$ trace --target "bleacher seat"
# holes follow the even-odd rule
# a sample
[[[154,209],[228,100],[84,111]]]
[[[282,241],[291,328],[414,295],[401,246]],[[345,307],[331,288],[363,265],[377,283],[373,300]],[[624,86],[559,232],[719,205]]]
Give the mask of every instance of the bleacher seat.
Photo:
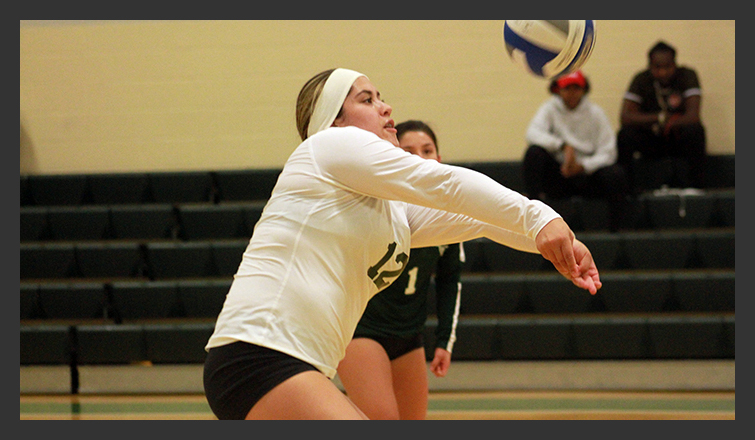
[[[508,319],[500,319],[497,324],[497,339],[498,343],[497,358],[503,360],[571,359],[573,355],[572,340],[572,322],[570,318],[554,317],[548,317],[524,318],[516,317]],[[462,344],[461,339],[458,344]]]
[[[550,275],[532,276],[528,278],[525,284],[530,304],[534,313],[540,314],[561,313],[587,313],[592,311],[593,296],[584,290],[579,288],[559,274]]]
[[[654,269],[680,269],[688,267],[691,262],[695,249],[695,240],[694,235],[683,231],[671,231],[665,232],[652,231],[648,232],[640,232],[623,234],[623,247],[626,261],[630,264],[629,268],[645,270]]]
[[[177,171],[175,172],[154,172],[148,173],[149,185],[152,193],[153,201],[157,203],[184,203],[213,202],[215,197],[214,185],[211,172],[201,171]]]
[[[76,262],[74,245],[69,243],[42,242],[44,243],[20,243],[20,280],[37,279],[68,278],[78,276],[78,268]]]
[[[491,274],[463,274],[461,280],[462,288],[461,292],[460,311],[464,316],[496,314],[511,314],[529,310],[523,310],[523,303],[526,298],[525,281],[527,277],[523,275],[513,274],[509,275]],[[435,292],[428,299],[428,312],[435,315]]]
[[[593,198],[574,198],[577,205],[577,209],[580,214],[580,222],[581,230],[586,231],[604,231],[608,229],[609,219],[609,206],[607,201],[603,199]]]
[[[259,220],[267,202],[266,200],[264,201],[249,202],[243,205],[244,218],[244,222],[246,227],[246,230],[250,236],[254,230],[255,225]]]
[[[735,318],[732,314],[731,316],[723,316],[723,327],[724,325],[723,334],[724,332],[723,340],[722,357],[726,358],[735,359]]]
[[[620,228],[625,231],[650,229],[650,227],[645,199],[636,197],[632,197],[627,202],[627,207],[620,224]]]
[[[83,277],[94,278],[127,278],[144,277],[148,276],[146,263],[139,243],[133,242],[82,242],[75,245],[75,249],[79,272]]]
[[[222,202],[235,201],[253,201],[268,200],[280,174],[281,169],[250,169],[248,170],[222,170],[214,172],[215,181],[217,186],[217,194],[218,200]]]
[[[733,190],[731,191],[723,191],[718,193],[716,198],[717,202],[715,212],[715,222],[717,222],[718,226],[725,227],[735,227],[735,194]]]
[[[243,254],[249,242],[249,238],[236,240],[211,242],[211,246],[212,254],[218,276],[224,276],[231,277],[236,273],[241,262]]]
[[[105,206],[69,206],[67,207],[49,207],[47,210],[47,220],[49,231],[50,239],[55,240],[97,240],[110,238],[110,219],[109,208]]]
[[[630,313],[635,312],[658,313],[674,309],[672,301],[672,286],[670,276],[663,272],[639,272],[633,271],[608,274],[600,277],[603,285],[596,295],[597,299],[601,300],[607,312],[614,313]]]
[[[561,198],[559,199],[546,199],[542,201],[556,211],[570,227],[574,232],[581,232],[585,230],[582,224],[582,216],[580,198]]]
[[[178,288],[176,282],[170,281],[122,281],[112,283],[111,290],[114,317],[119,321],[127,321],[186,317],[179,297]]]
[[[207,354],[204,348],[214,329],[214,323],[178,323],[176,324],[144,324],[143,329],[148,359],[155,364],[165,363],[172,364],[192,364],[203,363]]]
[[[212,251],[211,242],[204,241],[188,242],[150,242],[146,244],[146,254],[149,270],[153,279],[169,279],[210,277],[217,276],[217,269],[214,262]]]
[[[221,310],[231,285],[232,278],[220,280],[182,280],[177,283],[179,298],[187,318],[216,318]]]
[[[102,283],[88,282],[76,282],[74,283],[45,283],[39,285],[39,301],[41,310],[45,319],[64,320],[102,320],[108,318],[108,302],[105,287]]]
[[[149,190],[149,179],[147,173],[105,173],[101,174],[92,174],[87,176],[92,199],[92,203],[100,205],[135,204],[149,202],[153,199],[152,198]]]
[[[643,158],[636,158],[633,163],[634,169],[634,180],[638,190],[641,192],[646,192],[661,188],[665,186],[676,188],[683,186],[683,182],[689,175],[688,163],[678,158],[667,157],[656,160]]]
[[[134,204],[132,205],[115,205],[110,207],[110,215],[113,238],[118,239],[139,239],[143,240],[176,239],[178,235],[178,223],[172,204]]]
[[[705,188],[735,188],[735,154],[711,154],[706,157]]]
[[[648,217],[650,221],[650,227],[656,229],[679,229],[704,228],[710,225],[716,202],[716,197],[709,194],[702,194],[698,195],[661,195],[655,196],[649,195],[644,197],[648,212]]]
[[[577,238],[581,241],[588,247],[597,266],[602,271],[620,269],[622,268],[622,240],[620,234],[606,233],[585,233],[577,234]]]
[[[22,206],[20,209],[20,242],[38,241],[42,241],[49,238],[49,232],[47,218],[47,207]]]
[[[681,310],[687,312],[735,312],[735,274],[733,270],[721,272],[706,272],[696,271],[689,273],[671,274],[672,287],[676,300]]]
[[[458,322],[456,330],[456,335],[457,339],[454,347],[453,354],[454,360],[493,360],[497,359],[499,350],[498,348],[496,331],[497,325],[497,319],[481,317],[472,319],[461,317]]]
[[[733,269],[735,266],[735,232],[732,230],[709,230],[697,232],[695,235],[697,250],[697,254],[704,268],[729,268]]]
[[[579,359],[642,359],[648,357],[647,348],[647,328],[645,318],[636,317],[616,316],[618,317],[592,318],[575,318],[573,322],[575,357]]]
[[[244,206],[240,204],[186,204],[178,206],[178,217],[181,228],[182,239],[189,240],[223,239],[249,237],[251,232],[246,229]]]
[[[67,365],[71,363],[72,359],[72,345],[70,335],[70,327],[66,325],[56,324],[41,324],[21,324],[20,329],[20,365]]]
[[[42,318],[43,316],[39,302],[39,284],[35,283],[28,283],[20,282],[20,320],[30,320]]]
[[[33,204],[33,200],[29,188],[29,176],[21,174],[20,177],[20,206],[23,207],[28,206]]]
[[[724,358],[726,354],[723,318],[718,316],[683,316],[679,317],[647,317],[649,338],[653,357],[659,359],[688,359],[711,358]]]
[[[77,344],[76,349],[78,364],[84,365],[101,364],[130,364],[148,361],[146,345],[143,329],[141,325],[131,324],[98,324],[94,325],[79,325],[75,327]]]
[[[85,175],[77,174],[64,174],[62,175],[30,175],[26,177],[28,196],[30,204],[41,206],[82,205],[88,201],[88,182]]]

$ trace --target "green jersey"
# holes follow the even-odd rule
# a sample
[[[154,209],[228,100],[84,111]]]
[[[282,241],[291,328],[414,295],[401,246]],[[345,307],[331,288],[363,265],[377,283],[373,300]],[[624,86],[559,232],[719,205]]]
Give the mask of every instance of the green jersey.
[[[455,332],[459,314],[461,285],[460,281],[463,259],[463,249],[461,244],[448,245],[411,249],[410,258],[402,274],[389,286],[371,298],[361,319],[356,328],[355,337],[395,337],[408,338],[423,332],[428,313],[427,297],[434,277],[438,323],[436,331],[436,346],[451,351],[455,340]]]

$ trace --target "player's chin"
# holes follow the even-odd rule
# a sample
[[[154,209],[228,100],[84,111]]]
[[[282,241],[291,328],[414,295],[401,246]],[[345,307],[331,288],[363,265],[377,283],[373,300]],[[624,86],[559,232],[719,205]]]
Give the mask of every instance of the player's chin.
[[[400,146],[395,130],[391,131],[387,130],[384,130],[383,134],[381,137],[391,143],[396,147],[400,147]]]

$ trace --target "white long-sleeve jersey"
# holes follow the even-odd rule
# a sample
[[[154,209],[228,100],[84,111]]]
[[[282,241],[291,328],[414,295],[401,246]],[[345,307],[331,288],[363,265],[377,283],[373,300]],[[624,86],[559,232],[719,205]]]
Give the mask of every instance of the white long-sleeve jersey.
[[[536,252],[534,238],[543,226],[558,216],[552,209],[506,188],[480,173],[412,155],[371,133],[354,127],[332,127],[312,136],[298,146],[285,165],[268,202],[254,230],[206,349],[241,340],[278,350],[312,364],[327,376],[332,378],[369,299],[393,281],[401,272],[412,247],[422,247],[459,242],[483,236],[523,251]]]

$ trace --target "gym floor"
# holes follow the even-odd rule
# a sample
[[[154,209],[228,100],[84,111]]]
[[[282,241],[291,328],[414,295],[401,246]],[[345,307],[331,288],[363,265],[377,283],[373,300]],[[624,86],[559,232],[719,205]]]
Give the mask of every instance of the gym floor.
[[[735,420],[735,393],[731,391],[716,392],[712,391],[656,391],[646,392],[612,391],[516,391],[499,392],[487,391],[455,392],[431,392],[427,419],[434,420]],[[202,394],[156,394],[152,395],[22,395],[20,401],[20,420],[215,420]]]

